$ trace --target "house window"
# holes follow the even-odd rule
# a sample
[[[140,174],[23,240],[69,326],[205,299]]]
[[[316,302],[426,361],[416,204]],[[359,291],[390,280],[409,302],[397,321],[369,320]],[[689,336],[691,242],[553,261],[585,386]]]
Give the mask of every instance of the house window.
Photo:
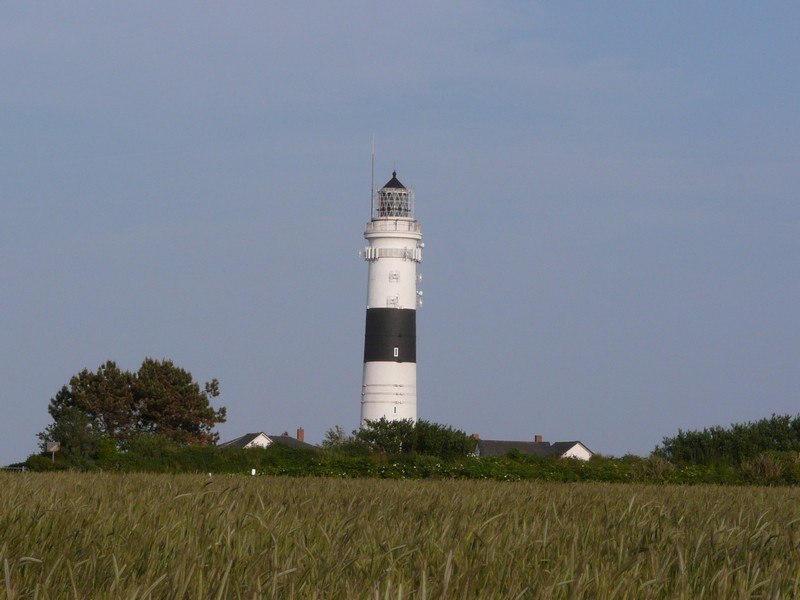
[[[399,357],[399,349],[398,347],[394,347],[393,352],[393,354],[395,358]]]
[[[389,272],[389,281],[394,282],[400,281],[399,280],[399,271],[394,270]]]

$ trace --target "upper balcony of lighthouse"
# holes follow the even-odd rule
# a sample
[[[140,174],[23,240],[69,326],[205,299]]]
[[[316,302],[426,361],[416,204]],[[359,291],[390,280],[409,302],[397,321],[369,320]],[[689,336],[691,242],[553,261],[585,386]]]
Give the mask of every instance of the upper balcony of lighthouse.
[[[366,224],[365,237],[370,240],[370,246],[389,243],[393,239],[416,240],[417,248],[414,260],[420,261],[422,244],[418,241],[422,239],[421,227],[414,217],[414,196],[413,191],[405,187],[398,179],[395,170],[390,181],[379,190],[373,199],[371,220]],[[392,247],[391,250],[402,253],[397,256],[403,258],[409,250],[405,247],[399,249]],[[365,256],[368,260],[377,257],[368,246]]]
[[[397,178],[396,170],[394,171],[391,178],[381,189],[377,191],[377,199],[373,202],[372,213],[372,220],[381,219],[414,219],[414,196],[413,191],[405,187]]]

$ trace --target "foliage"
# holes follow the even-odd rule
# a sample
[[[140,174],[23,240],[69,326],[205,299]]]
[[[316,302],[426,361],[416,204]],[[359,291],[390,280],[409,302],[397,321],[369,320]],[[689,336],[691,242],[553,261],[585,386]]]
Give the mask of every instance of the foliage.
[[[60,445],[59,456],[71,463],[76,465],[84,463],[97,455],[102,436],[97,427],[97,423],[88,414],[72,404],[72,395],[65,386],[51,402],[51,413],[54,417],[54,422],[47,426],[45,430],[38,434],[42,452],[46,452],[48,441],[58,441]]]
[[[70,380],[70,391],[73,401],[72,405],[87,415],[91,420],[96,430],[101,436],[108,437],[123,443],[135,433],[137,422],[137,401],[134,397],[133,388],[133,374],[123,371],[112,361],[107,361],[94,373],[85,369]]]
[[[40,455],[32,455],[22,465],[25,469],[36,472],[57,471],[69,470],[69,465],[61,456],[57,459]]]
[[[475,450],[475,440],[471,436],[460,430],[455,429],[449,426],[433,423],[423,420],[418,420],[414,429],[413,450],[418,453],[437,457],[448,460],[467,456]]]
[[[337,425],[333,428],[327,430],[321,443],[321,447],[326,450],[349,454],[363,455],[369,454],[370,448],[358,438],[358,432],[355,431],[348,435],[341,426]]]
[[[451,427],[422,420],[415,422],[411,419],[390,421],[384,417],[379,420],[367,420],[365,425],[359,432],[354,432],[354,436],[372,450],[390,455],[409,453],[423,454],[449,460],[469,455],[474,449],[475,441],[464,432]]]
[[[356,433],[356,437],[373,451],[391,455],[412,451],[414,443],[414,437],[415,425],[412,419],[390,421],[383,417],[378,420],[367,420],[364,426]]]
[[[211,431],[215,424],[225,422],[226,414],[225,406],[215,411],[210,404],[210,398],[219,396],[219,382],[215,379],[205,385],[204,392],[193,380],[191,373],[175,366],[170,360],[158,361],[146,357],[138,372],[133,384],[141,430],[165,436],[181,444],[196,444],[207,445],[217,441],[219,435]]]
[[[175,441],[165,436],[157,434],[143,434],[134,439],[129,446],[128,453],[140,456],[144,458],[162,458],[176,451],[179,447]]]
[[[120,370],[113,361],[108,361],[93,372],[85,369],[71,378],[68,386],[63,386],[49,403],[48,411],[53,420],[38,436],[44,452],[49,441],[59,441],[61,448],[61,456],[74,466],[85,467],[94,460],[111,461],[117,449],[129,447],[133,440],[145,433],[161,435],[183,445],[215,443],[218,436],[211,431],[215,424],[225,422],[225,407],[215,410],[210,406],[210,399],[219,395],[219,384],[217,380],[207,383],[202,391],[189,372],[175,366],[170,360],[158,361],[147,357],[136,374]]]
[[[595,455],[590,461],[536,456],[514,451],[500,457],[475,457],[470,454],[475,441],[463,432],[425,421],[369,422],[365,428],[348,435],[338,425],[327,432],[321,449],[301,449],[275,444],[265,448],[240,448],[188,445],[162,433],[141,433],[130,438],[121,450],[113,439],[97,430],[69,405],[70,389],[64,388],[53,402],[61,419],[57,426],[64,428],[72,424],[84,437],[74,436],[82,445],[67,446],[66,452],[57,453],[55,463],[47,456],[33,456],[24,464],[28,469],[37,471],[62,469],[107,470],[123,472],[244,474],[254,470],[261,475],[283,475],[299,477],[370,478],[389,479],[466,479],[510,481],[578,482],[746,485],[800,485],[800,451],[769,451],[759,453],[738,465],[718,461],[702,463],[674,463],[658,452],[646,458],[630,455],[618,459]]]
[[[717,426],[698,431],[686,431],[680,430],[676,436],[664,438],[662,445],[655,449],[654,455],[662,457],[677,465],[702,465],[721,464],[737,467],[751,461],[761,454],[769,451],[788,452],[800,452],[800,415],[793,418],[788,415],[774,415],[770,418],[741,424],[734,424],[727,428]]]
[[[715,486],[665,486],[474,481],[405,481],[307,478],[302,481],[273,477],[182,475],[171,476],[56,473],[0,473],[3,542],[0,546],[0,593],[9,598],[434,598],[786,598],[800,597],[796,558],[800,527],[797,517],[800,488],[754,488],[745,495],[738,489]],[[208,451],[208,447],[176,448],[180,451]]]
[[[721,464],[705,465],[674,465],[659,456],[611,458],[596,456],[587,461],[513,453],[500,457],[463,457],[449,460],[411,452],[391,456],[381,452],[365,453],[362,444],[358,453],[349,448],[342,450],[303,449],[274,444],[266,448],[238,448],[207,446],[183,446],[166,437],[153,434],[144,434],[132,439],[128,449],[120,452],[112,445],[96,458],[76,462],[56,453],[54,463],[49,456],[33,455],[23,464],[28,470],[38,471],[71,469],[116,471],[123,472],[245,474],[254,469],[261,475],[283,475],[303,477],[369,478],[392,479],[475,479],[507,481],[586,482],[622,483],[754,485],[800,485],[800,452],[771,452],[762,454],[736,468]]]

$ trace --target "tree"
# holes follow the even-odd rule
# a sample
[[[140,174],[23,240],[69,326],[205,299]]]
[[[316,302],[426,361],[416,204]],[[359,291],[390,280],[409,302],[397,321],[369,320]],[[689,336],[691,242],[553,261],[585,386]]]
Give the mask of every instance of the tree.
[[[357,439],[369,446],[372,450],[392,454],[413,453],[439,457],[447,460],[466,456],[474,450],[475,441],[466,433],[448,426],[420,420],[415,423],[412,419],[389,421],[385,417],[378,420],[367,420],[365,426],[355,434]]]
[[[414,439],[414,431],[415,425],[413,420],[409,419],[390,421],[383,417],[378,420],[366,420],[365,425],[357,432],[356,437],[374,451],[383,452],[389,454],[398,454],[412,451]]]
[[[134,392],[139,413],[140,429],[147,432],[162,435],[184,445],[208,445],[217,441],[219,434],[211,432],[215,424],[225,422],[227,408],[223,407],[215,411],[210,404],[210,398],[219,396],[219,382],[215,379],[205,385],[204,392],[193,380],[191,373],[174,365],[170,360],[158,361],[147,357],[136,375],[134,386]]]
[[[58,402],[57,418],[41,432],[38,435],[42,452],[46,452],[49,442],[58,442],[60,446],[59,456],[73,465],[81,465],[94,458],[97,454],[103,439],[92,420],[86,413],[64,401],[64,393],[69,394],[69,390],[65,386],[50,403]]]
[[[327,430],[321,444],[322,448],[329,450],[339,450],[348,442],[353,439],[353,436],[348,436],[342,427],[337,425],[333,428]]]
[[[121,371],[114,361],[108,361],[94,373],[85,369],[70,379],[70,385],[73,405],[90,418],[99,434],[123,444],[135,433],[137,426],[137,407],[133,392],[133,377],[130,373]]]
[[[360,455],[369,454],[370,448],[362,441],[358,437],[358,431],[353,431],[349,436],[341,426],[337,425],[326,432],[321,445],[323,449],[329,450],[349,455]]]
[[[418,453],[437,457],[447,460],[464,457],[474,452],[476,443],[474,438],[463,431],[455,429],[449,426],[433,423],[420,419],[415,425],[414,451]]]
[[[214,443],[219,435],[212,432],[214,425],[225,421],[226,411],[224,407],[214,411],[209,400],[219,395],[219,382],[215,379],[206,384],[202,392],[189,372],[177,367],[169,360],[158,361],[147,357],[136,374],[120,370],[113,361],[106,361],[95,373],[85,369],[70,379],[69,386],[63,386],[49,403],[48,411],[53,421],[39,436],[43,451],[48,441],[60,442],[63,458],[73,461],[96,458],[101,449],[110,447],[126,448],[133,439],[145,433],[161,435],[183,445],[202,445]]]

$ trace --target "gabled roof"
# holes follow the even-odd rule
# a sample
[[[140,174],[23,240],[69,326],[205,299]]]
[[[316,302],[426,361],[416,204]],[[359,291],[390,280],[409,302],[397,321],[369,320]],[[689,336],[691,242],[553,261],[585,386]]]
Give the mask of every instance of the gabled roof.
[[[513,450],[517,450],[523,453],[530,454],[541,457],[549,456],[551,454],[549,442],[514,441],[506,440],[482,440],[477,440],[477,448],[479,456],[502,456]]]
[[[590,450],[579,441],[555,442],[551,444],[550,442],[513,441],[503,440],[485,440],[479,439],[476,443],[476,454],[479,456],[502,456],[513,450],[540,457],[557,456],[563,456],[578,445],[586,449],[589,454],[592,454]]]
[[[219,444],[220,447],[231,447],[244,448],[251,444],[262,436],[270,443],[269,437],[261,431],[256,433],[249,433],[229,441]]]
[[[553,451],[561,454],[562,455],[571,450],[577,445],[583,446],[587,451],[591,452],[588,448],[579,441],[567,441],[565,442],[555,442],[550,445]]]
[[[219,447],[233,447],[237,448],[258,447],[266,447],[274,443],[283,445],[294,448],[302,448],[313,449],[317,446],[300,441],[293,437],[286,435],[268,435],[262,432],[256,433],[249,433],[229,441],[219,444]]]
[[[392,179],[384,185],[382,189],[390,188],[395,189],[408,189],[396,178],[396,171],[393,171],[392,175]]]
[[[290,447],[295,448],[316,449],[317,447],[311,444],[306,443],[295,438],[291,436],[285,435],[270,435],[269,438],[273,443],[280,444]]]

